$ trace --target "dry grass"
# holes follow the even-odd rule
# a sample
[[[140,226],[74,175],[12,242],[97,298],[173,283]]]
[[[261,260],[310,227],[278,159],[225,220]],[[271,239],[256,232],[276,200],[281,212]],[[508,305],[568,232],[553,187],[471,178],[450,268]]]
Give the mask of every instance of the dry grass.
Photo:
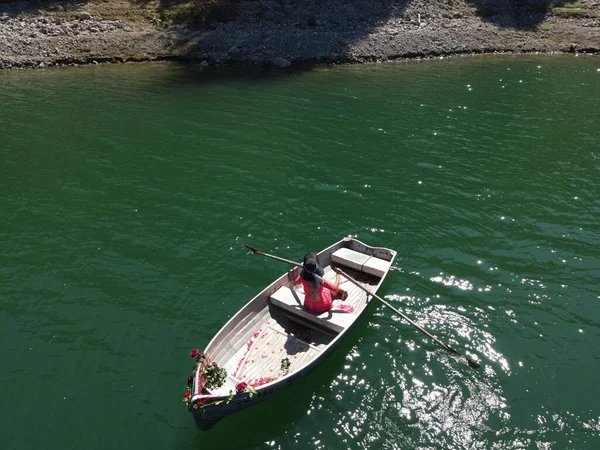
[[[579,0],[571,3],[566,3],[561,6],[551,6],[548,13],[552,16],[564,18],[581,18],[588,17],[588,12],[586,7],[583,2]]]
[[[138,23],[151,24],[159,26],[174,23],[185,23],[208,24],[215,22],[226,22],[237,18],[239,10],[239,0],[89,0],[85,2],[65,1],[53,1],[40,0],[28,2],[28,6],[22,14],[35,14],[40,10],[54,17],[70,20],[78,18],[82,11],[88,11],[93,18],[104,20],[121,20]],[[10,0],[0,0],[1,4]]]

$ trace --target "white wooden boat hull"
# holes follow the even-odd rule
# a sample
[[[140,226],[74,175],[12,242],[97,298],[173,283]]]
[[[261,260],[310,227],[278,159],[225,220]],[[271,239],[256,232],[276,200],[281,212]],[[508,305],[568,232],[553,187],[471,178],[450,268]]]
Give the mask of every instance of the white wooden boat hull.
[[[198,408],[189,407],[199,429],[208,430],[221,419],[239,410],[259,403],[277,394],[314,370],[337,346],[355,325],[372,298],[355,286],[345,304],[353,304],[355,309],[351,316],[345,316],[334,307],[331,312],[314,318],[299,305],[281,305],[277,302],[276,295],[292,286],[298,269],[292,269],[282,275],[249,302],[224,325],[207,346],[205,353],[227,370],[228,379],[225,385],[214,392],[198,392],[199,381],[197,372],[192,387],[192,403],[210,397],[211,401]],[[335,276],[331,269],[333,265],[341,267],[355,277],[364,278],[361,282],[370,292],[375,293],[384,280],[396,256],[396,251],[368,246],[353,238],[345,238],[319,253],[321,265],[326,269],[326,278]],[[369,256],[384,266],[381,260],[387,262],[387,269],[375,271],[376,275],[362,272],[355,267],[343,266],[354,262],[339,263],[332,260],[332,254],[344,251],[339,249],[349,249]],[[236,393],[235,385],[241,381],[256,384],[254,396],[247,392]],[[291,360],[290,372],[286,374],[277,368],[283,356]],[[341,285],[347,291],[350,285]]]

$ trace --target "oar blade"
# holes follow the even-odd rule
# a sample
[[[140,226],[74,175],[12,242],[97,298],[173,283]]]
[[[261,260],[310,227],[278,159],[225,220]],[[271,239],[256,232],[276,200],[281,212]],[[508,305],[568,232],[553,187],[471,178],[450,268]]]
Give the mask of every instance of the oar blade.
[[[441,346],[452,353],[453,353],[458,357],[463,357],[466,359],[469,366],[474,369],[477,369],[481,367],[479,363],[470,357],[459,352],[450,346],[438,341],[437,339],[433,339]]]
[[[474,369],[477,369],[481,367],[479,363],[470,358],[465,356],[465,357],[467,360],[469,366]]]

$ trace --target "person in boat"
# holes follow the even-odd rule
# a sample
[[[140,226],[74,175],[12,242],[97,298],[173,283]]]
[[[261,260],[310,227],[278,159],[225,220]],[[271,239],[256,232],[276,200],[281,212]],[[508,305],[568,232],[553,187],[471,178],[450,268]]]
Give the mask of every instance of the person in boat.
[[[300,274],[295,281],[295,284],[302,284],[305,296],[304,303],[304,307],[309,311],[315,313],[321,313],[332,309],[334,299],[338,299],[345,300],[349,296],[347,292],[339,288],[340,280],[340,275],[336,273],[336,279],[335,284],[325,280],[323,270],[319,265],[318,255],[315,253],[308,253],[304,256],[303,265]]]

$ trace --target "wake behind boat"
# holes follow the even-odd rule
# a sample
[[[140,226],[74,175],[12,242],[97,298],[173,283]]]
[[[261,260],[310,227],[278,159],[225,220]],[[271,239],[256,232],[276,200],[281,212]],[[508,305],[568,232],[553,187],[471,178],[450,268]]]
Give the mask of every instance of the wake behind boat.
[[[336,275],[334,268],[341,268],[359,282],[360,287],[343,278],[340,287],[349,293],[345,301],[336,300],[332,309],[320,314],[311,313],[302,306],[304,297],[301,286],[293,285],[300,269],[294,268],[281,276],[251,300],[226,323],[210,342],[202,354],[196,348],[190,353],[197,361],[193,376],[189,378],[189,387],[184,399],[199,428],[207,429],[226,416],[271,397],[309,373],[329,355],[334,348],[346,335],[363,313],[371,299],[367,292],[374,294],[383,282],[396,256],[396,252],[389,249],[368,246],[354,238],[346,238],[319,252],[319,259],[326,280],[334,282]]]

